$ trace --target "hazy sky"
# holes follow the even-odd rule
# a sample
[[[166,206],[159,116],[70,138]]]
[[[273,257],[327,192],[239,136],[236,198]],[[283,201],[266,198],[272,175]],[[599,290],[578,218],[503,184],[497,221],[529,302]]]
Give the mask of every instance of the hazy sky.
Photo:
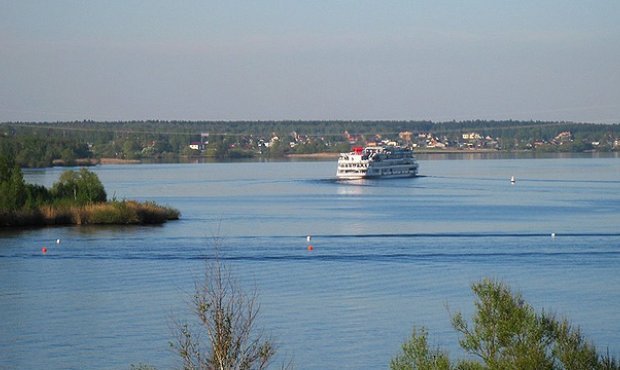
[[[420,1],[350,1],[292,0],[288,1],[92,0],[0,0],[0,121],[176,119],[189,120],[382,119],[407,120],[530,119],[620,123],[620,0]]]

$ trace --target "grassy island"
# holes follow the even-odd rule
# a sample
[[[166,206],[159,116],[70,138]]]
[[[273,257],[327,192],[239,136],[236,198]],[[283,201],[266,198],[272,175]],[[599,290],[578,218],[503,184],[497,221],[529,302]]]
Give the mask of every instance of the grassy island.
[[[175,220],[179,218],[181,212],[173,208],[159,205],[153,202],[140,202],[129,200],[107,200],[107,195],[101,182],[96,174],[84,168],[77,171],[70,170],[63,172],[58,181],[49,189],[44,186],[29,184],[24,181],[20,167],[15,164],[11,157],[0,156],[0,227],[27,226],[117,224],[121,225],[128,224],[160,224],[170,220]]]

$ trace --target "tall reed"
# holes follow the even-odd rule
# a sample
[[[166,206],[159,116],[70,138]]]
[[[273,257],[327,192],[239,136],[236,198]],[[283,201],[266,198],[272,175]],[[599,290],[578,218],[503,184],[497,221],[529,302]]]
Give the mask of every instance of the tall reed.
[[[0,226],[39,226],[48,225],[123,224],[160,224],[170,220],[175,220],[179,218],[180,212],[173,208],[159,205],[153,202],[140,202],[123,200],[88,204],[83,206],[61,202],[43,205],[36,208],[13,211],[0,211]]]

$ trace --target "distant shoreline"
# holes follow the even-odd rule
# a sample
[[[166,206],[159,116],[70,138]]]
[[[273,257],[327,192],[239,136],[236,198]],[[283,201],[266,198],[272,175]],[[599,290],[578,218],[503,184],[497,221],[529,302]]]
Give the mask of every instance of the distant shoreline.
[[[141,164],[143,161],[136,159],[128,159],[106,158],[80,158],[75,160],[73,164],[67,164],[64,160],[60,159],[55,160],[51,163],[55,166],[74,166],[72,165],[81,166],[90,166],[112,164]]]
[[[100,158],[98,161],[99,164],[138,164],[142,163],[142,161],[137,159],[126,159],[106,158]]]
[[[218,159],[202,157],[179,156],[175,158],[168,158],[159,160],[150,158],[142,159],[129,159],[107,158],[77,159],[72,166],[120,165],[129,165],[163,163],[222,163],[245,162],[258,162],[266,160],[274,161],[289,160],[336,160],[340,153],[328,152],[321,152],[319,153],[295,154],[288,154],[282,157],[268,158],[257,157],[238,160],[234,159]],[[424,156],[429,155],[433,157],[445,155],[454,156],[461,156],[481,155],[485,158],[493,157],[522,156],[544,158],[555,157],[595,155],[606,156],[611,154],[611,156],[620,156],[617,152],[539,152],[524,150],[515,151],[517,150],[510,151],[490,149],[421,149],[414,150],[414,154]],[[66,166],[62,160],[57,160],[53,162],[55,166]]]

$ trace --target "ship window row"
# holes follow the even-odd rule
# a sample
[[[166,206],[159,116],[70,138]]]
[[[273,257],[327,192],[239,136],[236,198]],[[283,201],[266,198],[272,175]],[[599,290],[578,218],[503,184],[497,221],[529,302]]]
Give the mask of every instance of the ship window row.
[[[342,173],[365,173],[365,171],[358,170],[352,169],[341,169],[337,172]]]

